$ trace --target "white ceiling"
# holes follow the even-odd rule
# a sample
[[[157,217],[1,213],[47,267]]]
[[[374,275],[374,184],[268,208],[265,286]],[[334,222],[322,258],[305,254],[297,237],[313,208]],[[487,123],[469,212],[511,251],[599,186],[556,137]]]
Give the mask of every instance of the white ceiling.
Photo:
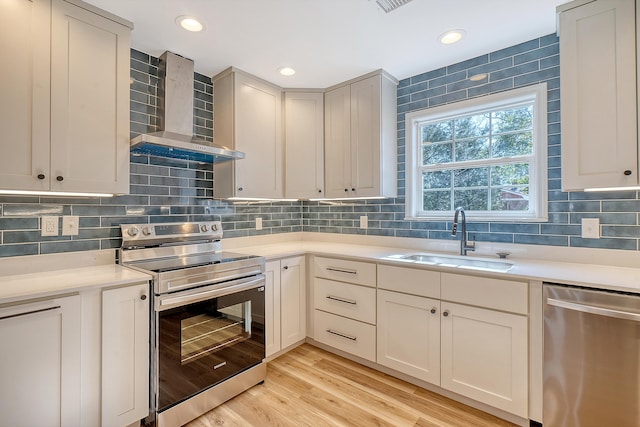
[[[86,0],[87,2],[134,22],[135,26],[132,35],[132,47],[157,57],[167,50],[195,60],[195,71],[211,77],[231,65],[286,88],[325,88],[380,68],[401,79],[435,69],[555,32],[555,7],[568,0],[414,0],[388,14],[383,12],[373,0]],[[176,26],[175,18],[180,15],[198,16],[208,26],[203,33],[190,33]],[[467,34],[462,41],[454,45],[444,46],[437,42],[438,35],[450,29],[463,29]],[[294,67],[298,73],[291,77],[280,76],[276,70],[284,65]]]

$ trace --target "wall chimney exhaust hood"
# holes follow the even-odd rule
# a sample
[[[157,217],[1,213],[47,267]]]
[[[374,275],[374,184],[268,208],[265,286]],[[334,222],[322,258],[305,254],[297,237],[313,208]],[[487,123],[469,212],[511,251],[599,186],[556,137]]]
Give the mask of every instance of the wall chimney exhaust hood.
[[[158,106],[159,118],[159,131],[140,135],[131,140],[131,152],[169,158],[173,158],[211,163],[240,159],[245,158],[245,153],[233,150],[221,145],[193,136],[194,99],[194,65],[193,61],[170,52],[166,52],[160,56],[159,70]]]

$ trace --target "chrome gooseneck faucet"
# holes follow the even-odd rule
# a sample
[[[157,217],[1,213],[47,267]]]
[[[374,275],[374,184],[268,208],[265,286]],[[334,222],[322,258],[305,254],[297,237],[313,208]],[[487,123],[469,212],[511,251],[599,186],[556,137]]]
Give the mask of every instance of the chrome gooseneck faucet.
[[[465,213],[462,207],[458,207],[455,211],[452,228],[452,236],[456,236],[457,233],[458,221],[459,216],[461,216],[461,227],[460,250],[460,255],[467,255],[467,251],[475,251],[475,241],[468,241],[467,239],[466,220]]]

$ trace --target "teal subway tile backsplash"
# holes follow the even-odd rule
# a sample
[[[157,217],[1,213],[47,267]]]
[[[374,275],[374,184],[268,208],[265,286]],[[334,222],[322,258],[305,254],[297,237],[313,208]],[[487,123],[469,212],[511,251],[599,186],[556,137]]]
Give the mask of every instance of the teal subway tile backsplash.
[[[397,130],[398,144],[398,198],[366,201],[234,203],[212,199],[214,186],[212,165],[144,156],[131,156],[131,194],[109,198],[69,198],[18,196],[0,196],[0,256],[11,256],[112,248],[120,246],[120,223],[155,223],[179,221],[222,220],[226,238],[303,231],[357,235],[374,235],[446,240],[458,239],[451,235],[451,221],[409,221],[404,219],[405,204],[405,115],[409,112],[541,82],[547,83],[548,111],[548,221],[539,223],[468,222],[469,235],[479,242],[510,243],[637,250],[640,240],[640,199],[636,191],[594,193],[561,192],[560,78],[558,40],[555,33],[403,79],[398,84]],[[131,49],[131,137],[158,129],[158,58]],[[210,78],[196,73],[194,96],[194,132],[203,139],[213,140],[213,86]],[[39,218],[43,215],[80,215],[80,234],[76,236],[40,237]],[[581,239],[580,227],[581,218],[600,218],[602,239]],[[488,72],[488,79],[471,83],[467,77]],[[368,229],[359,229],[359,218],[365,214],[369,219]],[[255,219],[263,217],[263,230],[255,231]]]

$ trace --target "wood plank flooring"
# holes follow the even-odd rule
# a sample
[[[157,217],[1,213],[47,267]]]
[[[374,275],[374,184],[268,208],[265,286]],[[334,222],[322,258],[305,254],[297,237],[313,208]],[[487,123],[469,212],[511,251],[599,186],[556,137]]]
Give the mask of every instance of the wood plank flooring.
[[[189,423],[187,427],[308,426],[319,427],[326,426],[365,427],[374,426],[413,427],[476,427],[513,426],[513,424],[421,388],[366,367],[307,344],[304,344],[268,363],[266,383],[254,387]]]

